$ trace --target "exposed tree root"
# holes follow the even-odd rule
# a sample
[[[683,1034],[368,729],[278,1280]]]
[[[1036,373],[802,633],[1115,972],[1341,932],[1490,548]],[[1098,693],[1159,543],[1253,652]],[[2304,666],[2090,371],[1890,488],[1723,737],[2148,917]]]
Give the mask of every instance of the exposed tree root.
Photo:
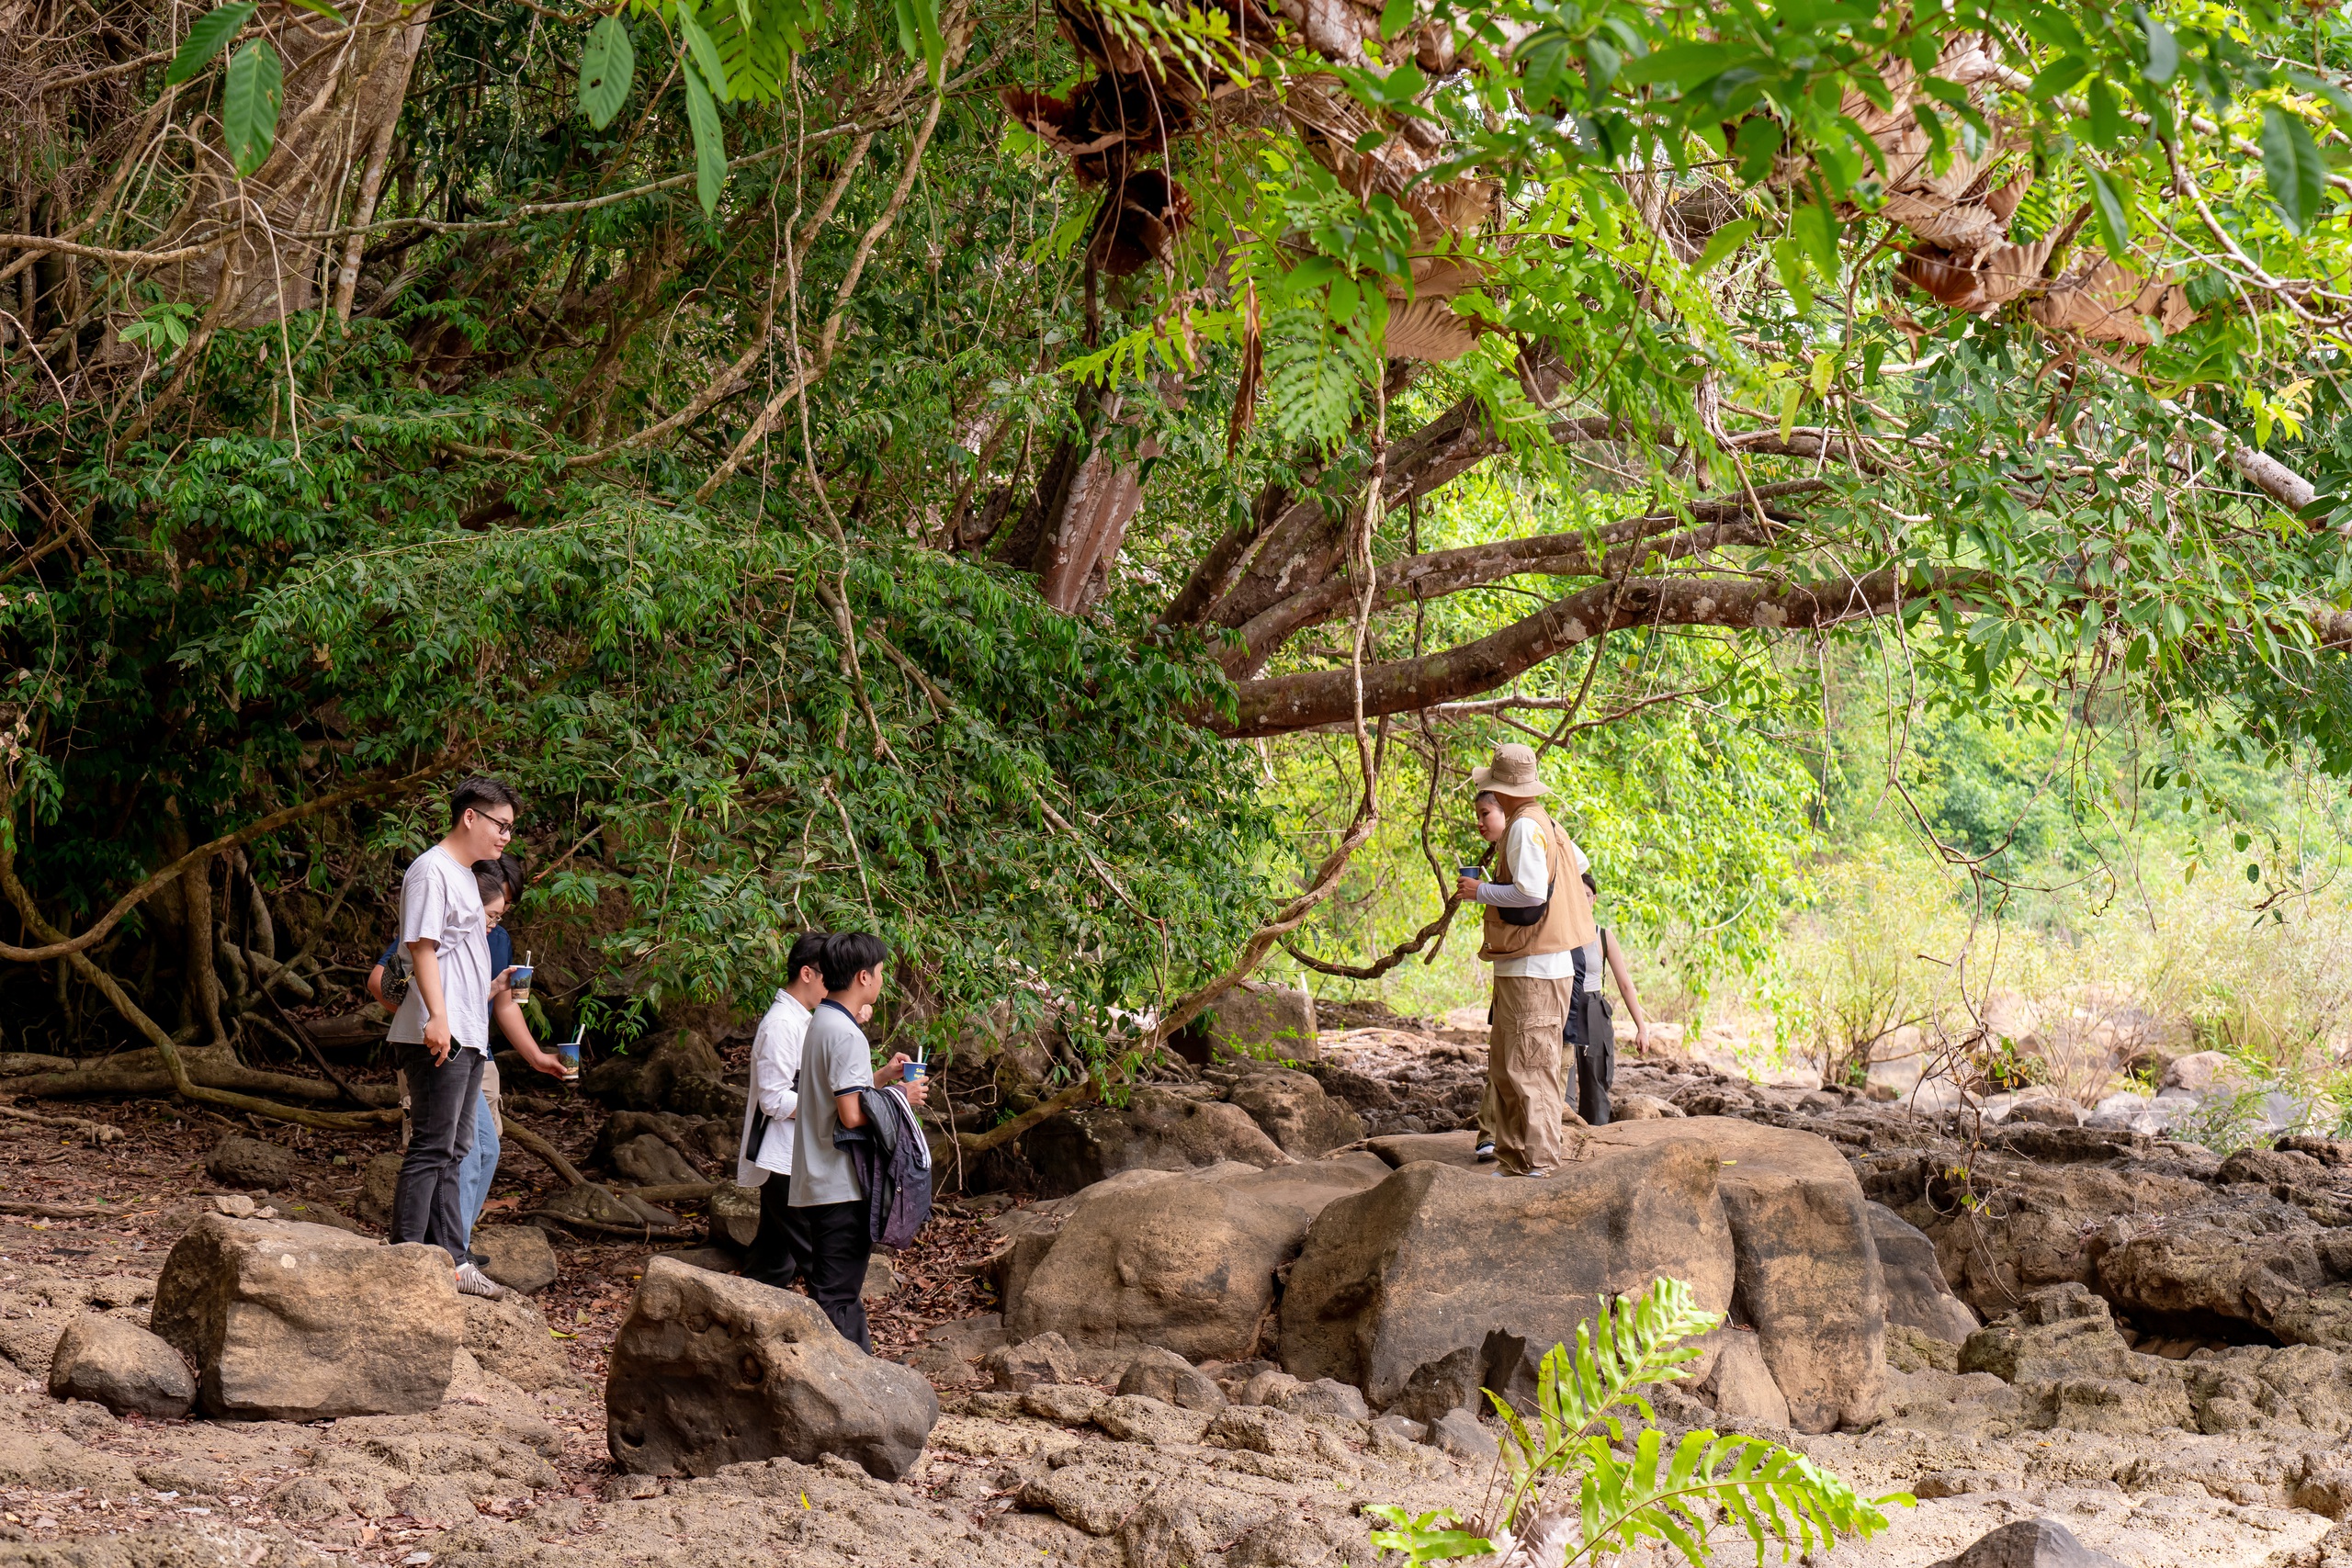
[[[171,1094],[178,1083],[160,1048],[122,1052],[91,1064],[68,1058],[18,1054],[0,1055],[0,1093],[49,1100]],[[197,1087],[297,1101],[333,1102],[345,1092],[334,1083],[243,1066],[226,1047],[175,1048],[184,1077]],[[397,1109],[398,1089],[390,1085],[354,1085],[350,1092],[377,1120],[365,1124],[380,1124],[379,1110]],[[266,1115],[271,1113],[251,1106],[232,1106]]]
[[[110,1124],[76,1118],[51,1116],[0,1105],[0,1117],[83,1134],[95,1144],[103,1145],[123,1137],[122,1130]]]

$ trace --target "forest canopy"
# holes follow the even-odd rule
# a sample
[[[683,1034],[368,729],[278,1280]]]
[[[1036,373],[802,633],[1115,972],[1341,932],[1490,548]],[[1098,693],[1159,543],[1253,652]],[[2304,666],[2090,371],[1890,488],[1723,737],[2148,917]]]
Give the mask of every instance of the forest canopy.
[[[391,856],[432,840],[440,790],[480,769],[523,787],[535,906],[594,943],[593,995],[643,1005],[763,997],[797,929],[870,923],[901,953],[902,1026],[940,1039],[1057,1011],[1081,1061],[1145,1049],[1299,930],[1386,813],[1415,812],[1441,941],[1464,761],[1521,732],[1648,797],[1676,830],[1611,849],[1737,951],[1808,792],[1784,741],[1817,723],[1826,649],[1853,639],[1951,705],[2030,699],[2352,767],[2340,651],[2352,636],[2344,333],[2352,313],[2352,40],[2332,7],[1946,4],[1060,0],[1049,13],[945,2],[542,5],[533,0],[241,0],[205,12],[135,0],[12,0],[0,45],[0,522],[6,523],[7,990],[24,1048],[287,1044],[281,1004],[347,989],[395,879]],[[1329,764],[1338,807],[1305,829],[1277,814],[1268,779]]]

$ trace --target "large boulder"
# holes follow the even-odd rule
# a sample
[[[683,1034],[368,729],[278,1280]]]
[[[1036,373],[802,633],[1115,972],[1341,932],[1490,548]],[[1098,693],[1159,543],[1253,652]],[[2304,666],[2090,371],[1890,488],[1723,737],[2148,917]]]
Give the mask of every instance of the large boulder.
[[[1330,1202],[1311,1224],[1281,1306],[1281,1359],[1287,1372],[1306,1381],[1328,1377],[1360,1387],[1376,1407],[1395,1405],[1422,1370],[1423,1403],[1405,1415],[1425,1420],[1474,1398],[1480,1385],[1509,1393],[1525,1390],[1540,1358],[1592,1316],[1599,1295],[1634,1292],[1663,1275],[1688,1281],[1701,1307],[1720,1314],[1730,1309],[1735,1285],[1734,1239],[1717,1188],[1718,1154],[1705,1138],[1687,1137],[1611,1146],[1543,1180],[1512,1180],[1430,1161],[1408,1164],[1369,1190]],[[1680,1129],[1691,1123],[1660,1122],[1638,1126]]]
[[[1930,1238],[1883,1205],[1871,1201],[1866,1211],[1886,1287],[1886,1322],[1917,1329],[1935,1338],[1955,1344],[1964,1341],[1979,1325],[1975,1314],[1951,1292]]]
[[[650,1262],[612,1352],[606,1385],[608,1447],[616,1466],[638,1474],[707,1476],[729,1465],[783,1456],[806,1464],[836,1454],[884,1481],[899,1481],[913,1468],[940,1412],[931,1385],[911,1369],[867,1356],[842,1336],[810,1300],[755,1281],[708,1272],[658,1256]]]
[[[1314,995],[1300,988],[1244,980],[1219,995],[1200,1021],[1216,1056],[1272,1061],[1315,1061],[1320,1056]]]
[[[1230,1162],[1189,1174],[1129,1171],[1079,1195],[1057,1232],[1016,1244],[1016,1266],[1006,1274],[1005,1328],[1017,1340],[1054,1331],[1071,1343],[1137,1350],[1156,1346],[1195,1360],[1248,1359],[1271,1329],[1277,1300],[1276,1273],[1295,1257],[1312,1222],[1332,1201],[1369,1190],[1388,1175],[1385,1165],[1366,1155],[1261,1169]],[[1031,1261],[1018,1258],[1023,1249],[1039,1254]]]
[[[580,1080],[582,1092],[613,1109],[644,1111],[669,1111],[698,1119],[726,1119],[741,1114],[745,1089],[727,1083],[724,1064],[708,1041],[694,1030],[679,1029],[652,1048],[610,1057],[584,1070]]]
[[[48,1386],[52,1397],[93,1401],[118,1414],[133,1412],[157,1418],[183,1417],[193,1404],[197,1389],[180,1355],[153,1333],[124,1319],[92,1314],[77,1318],[60,1337],[49,1367]]]
[[[1164,1086],[1136,1088],[1125,1107],[1096,1106],[1046,1121],[1024,1136],[1022,1146],[1046,1194],[1057,1196],[1077,1192],[1129,1170],[1182,1171],[1230,1161],[1262,1168],[1288,1164],[1293,1160],[1241,1107]]]
[[[1247,1075],[1233,1086],[1227,1096],[1230,1103],[1242,1109],[1280,1148],[1295,1157],[1311,1158],[1363,1139],[1365,1128],[1355,1112],[1328,1096],[1321,1083],[1307,1074],[1284,1068],[1262,1067]]]
[[[206,1214],[177,1241],[164,1261],[151,1314],[152,1330],[198,1368],[198,1400],[207,1413],[301,1421],[348,1416],[415,1413],[437,1407],[449,1382],[466,1323],[446,1252],[419,1243],[387,1246],[323,1225]]]
[[[2143,1434],[2165,1428],[2193,1428],[2197,1422],[2184,1382],[2183,1364],[2133,1352],[2117,1331],[2106,1303],[2078,1284],[2067,1283],[2033,1292],[2014,1311],[1971,1336],[1961,1348],[1957,1363],[1961,1374],[1989,1372],[2018,1389],[2026,1425],[2119,1435]]]
[[[1590,1149],[1611,1145],[1645,1148],[1700,1136],[1720,1162],[1718,1186],[1736,1250],[1737,1284],[1744,1322],[1754,1327],[1767,1365],[1789,1404],[1791,1427],[1805,1434],[1865,1425],[1875,1418],[1883,1381],[1887,1295],[1868,1201],[1851,1168],[1833,1143],[1811,1133],[1722,1117],[1626,1123],[1592,1131]]]

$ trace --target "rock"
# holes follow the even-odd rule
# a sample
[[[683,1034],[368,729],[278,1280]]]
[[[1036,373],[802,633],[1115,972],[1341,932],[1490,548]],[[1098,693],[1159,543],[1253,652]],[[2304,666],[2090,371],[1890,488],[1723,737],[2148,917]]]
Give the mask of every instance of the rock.
[[[76,1319],[60,1337],[51,1361],[47,1384],[52,1398],[92,1401],[119,1415],[133,1412],[159,1419],[186,1416],[197,1395],[195,1383],[178,1352],[151,1331],[120,1318],[89,1315]]]
[[[1277,1369],[1266,1368],[1254,1372],[1244,1381],[1232,1395],[1231,1404],[1250,1406],[1276,1406],[1292,1393],[1306,1386],[1301,1380]]]
[[[1979,1325],[1974,1313],[1950,1290],[1930,1238],[1881,1203],[1867,1204],[1870,1226],[1882,1268],[1886,1292],[1888,1325],[1901,1325],[1956,1344],[1965,1340]]]
[[[1202,1440],[1211,1446],[1278,1456],[1315,1452],[1314,1432],[1304,1420],[1281,1410],[1265,1406],[1233,1405],[1210,1419]]]
[[[988,1353],[984,1367],[994,1388],[1019,1393],[1042,1384],[1060,1384],[1074,1382],[1080,1375],[1077,1359],[1069,1345],[1059,1333],[1049,1331],[999,1348]]]
[[[1368,1420],[1371,1413],[1362,1393],[1355,1388],[1326,1377],[1287,1391],[1271,1404],[1290,1414],[1308,1417],[1334,1417],[1343,1419]]]
[[[2158,1085],[2159,1095],[2173,1089],[2201,1097],[2212,1092],[2218,1088],[2230,1088],[2242,1079],[2243,1072],[2230,1056],[2219,1051],[2202,1051],[2177,1057],[2165,1068]]]
[[[611,1158],[613,1168],[630,1181],[640,1186],[687,1185],[708,1179],[664,1140],[653,1134],[643,1134],[616,1148]]]
[[[1500,1456],[1499,1441],[1466,1410],[1453,1410],[1428,1424],[1425,1439],[1429,1446],[1475,1467],[1491,1466]]]
[[[2015,1521],[1991,1531],[1958,1555],[1935,1564],[1931,1568],[2126,1568],[2117,1559],[2084,1546],[2064,1525],[2047,1517]]]
[[[1656,1096],[1638,1093],[1629,1093],[1611,1097],[1611,1122],[1624,1122],[1686,1118],[1687,1112],[1670,1101]]]
[[[1364,1126],[1354,1111],[1329,1098],[1317,1079],[1303,1072],[1268,1067],[1252,1072],[1233,1086],[1227,1096],[1229,1102],[1243,1109],[1279,1147],[1294,1156],[1309,1159],[1364,1137]]]
[[[1900,1042],[1891,1037],[1881,1042],[1878,1049],[1899,1053],[1871,1061],[1866,1071],[1866,1093],[1874,1100],[1892,1102],[1906,1100],[1924,1077],[1927,1057],[1917,1047],[1919,1032],[1916,1026],[1904,1026],[1894,1033],[1908,1036]]]
[[[610,1056],[585,1068],[580,1079],[581,1092],[612,1108],[643,1111],[685,1109],[669,1103],[681,1079],[702,1079],[715,1084],[725,1077],[724,1065],[707,1039],[694,1031],[682,1029],[648,1052]]]
[[[2010,1111],[2007,1120],[2071,1127],[2082,1124],[2085,1114],[2081,1107],[2070,1100],[2049,1096],[2020,1100]]]
[[[526,1391],[535,1392],[571,1381],[571,1373],[539,1310],[518,1296],[494,1300],[465,1294],[461,1298],[465,1318],[464,1347],[484,1369],[503,1377]]]
[[[869,1305],[887,1299],[898,1290],[899,1282],[895,1269],[889,1258],[878,1254],[870,1256],[865,1274],[861,1286],[861,1299]]]
[[[1253,1526],[1240,1535],[1226,1556],[1227,1568],[1339,1568],[1347,1561],[1338,1540],[1325,1523],[1308,1517],[1282,1513]]]
[[[475,1228],[471,1237],[471,1248],[488,1260],[482,1269],[495,1282],[527,1294],[545,1289],[559,1278],[556,1254],[544,1231],[529,1225],[485,1225]]]
[[[1773,1379],[1755,1333],[1736,1328],[1726,1330],[1713,1369],[1696,1389],[1722,1416],[1786,1429],[1791,1425],[1789,1402]]]
[[[1095,1425],[1118,1440],[1160,1444],[1198,1444],[1212,1416],[1200,1409],[1183,1408],[1154,1397],[1124,1393],[1097,1407],[1091,1417]]]
[[[1124,1108],[1095,1106],[1051,1119],[1025,1134],[1021,1145],[1047,1195],[1075,1194],[1114,1176],[1132,1170],[1185,1171],[1231,1161],[1265,1169],[1293,1161],[1241,1107],[1158,1085],[1136,1088]]]
[[[231,1218],[246,1219],[259,1217],[276,1218],[276,1210],[270,1209],[265,1213],[263,1205],[257,1204],[254,1198],[242,1194],[213,1194],[209,1200],[210,1212]]]
[[[1126,1365],[1115,1387],[1120,1396],[1143,1396],[1190,1411],[1213,1412],[1225,1406],[1227,1402],[1216,1382],[1178,1354],[1157,1346],[1147,1348]]]
[[[1006,1344],[1000,1315],[996,1314],[986,1314],[936,1325],[927,1331],[924,1343],[906,1361],[935,1384],[969,1384],[983,1376],[972,1363]]]
[[[749,1249],[757,1237],[762,1204],[761,1189],[737,1187],[730,1181],[721,1181],[706,1202],[711,1243],[741,1251]]]
[[[1108,1399],[1099,1389],[1084,1384],[1040,1383],[1022,1393],[1020,1407],[1025,1414],[1046,1420],[1074,1426],[1091,1422]]]
[[[1425,1442],[1429,1429],[1426,1424],[1390,1413],[1375,1417],[1368,1425],[1373,1432],[1401,1442],[1417,1444]]]
[[[1595,1143],[1641,1147],[1701,1136],[1722,1165],[1718,1186],[1736,1247],[1738,1292],[1775,1381],[1789,1401],[1792,1428],[1807,1434],[1866,1425],[1874,1418],[1884,1367],[1885,1286],[1865,1198],[1852,1168],[1829,1140],[1803,1131],[1719,1118],[1693,1118],[1685,1122],[1614,1124],[1588,1134]]]
[[[359,1216],[368,1223],[383,1229],[390,1226],[402,1157],[398,1151],[377,1154],[368,1159],[363,1170],[363,1183],[356,1205]]]
[[[232,1132],[220,1138],[207,1156],[206,1168],[214,1179],[230,1186],[273,1190],[288,1186],[296,1170],[295,1155],[279,1145]]]
[[[1319,1054],[1315,999],[1311,993],[1299,988],[1244,980],[1222,993],[1203,1016],[1202,1024],[1216,1055],[1271,1061],[1317,1061]]]
[[[1310,1228],[1281,1306],[1281,1364],[1301,1379],[1332,1378],[1361,1389],[1374,1407],[1395,1404],[1419,1370],[1459,1354],[1470,1388],[1529,1389],[1535,1363],[1592,1315],[1598,1295],[1632,1293],[1663,1274],[1687,1280],[1704,1311],[1727,1312],[1735,1281],[1732,1235],[1716,1187],[1717,1154],[1702,1137],[1682,1137],[1645,1146],[1607,1145],[1607,1156],[1567,1165],[1549,1179],[1513,1182],[1433,1162],[1409,1164],[1370,1190],[1329,1203]],[[1682,1129],[1694,1122],[1658,1122],[1635,1128]],[[1404,1414],[1421,1419],[1437,1411],[1409,1408]]]
[[[658,1256],[650,1261],[614,1346],[605,1390],[609,1448],[616,1466],[634,1474],[709,1475],[728,1465],[784,1456],[806,1465],[835,1454],[884,1481],[897,1481],[913,1467],[940,1410],[928,1382],[910,1369],[866,1356],[841,1335],[808,1299],[752,1281],[699,1270]]]
[[[1958,1365],[1962,1373],[1988,1372],[2015,1386],[2022,1399],[2021,1414],[2028,1426],[2124,1435],[2193,1426],[2195,1419],[2177,1363],[2132,1353],[2115,1328],[2107,1303],[2076,1283],[2034,1292],[2017,1310],[1972,1335],[1961,1348]]]
[[[349,1416],[409,1414],[435,1408],[447,1386],[466,1321],[445,1252],[421,1244],[385,1246],[322,1225],[205,1215],[178,1239],[164,1261],[150,1318],[153,1331],[198,1369],[198,1397],[207,1413],[301,1421]]]
[[[1017,1339],[1052,1331],[1075,1344],[1133,1351],[1155,1345],[1197,1361],[1250,1357],[1272,1321],[1277,1297],[1274,1274],[1295,1257],[1311,1221],[1334,1200],[1367,1190],[1387,1174],[1385,1165],[1364,1155],[1261,1170],[1230,1163],[1183,1176],[1133,1170],[1079,1195],[1057,1234],[1016,1244],[1043,1253],[1034,1266],[1009,1271],[1005,1290],[1005,1326]]]

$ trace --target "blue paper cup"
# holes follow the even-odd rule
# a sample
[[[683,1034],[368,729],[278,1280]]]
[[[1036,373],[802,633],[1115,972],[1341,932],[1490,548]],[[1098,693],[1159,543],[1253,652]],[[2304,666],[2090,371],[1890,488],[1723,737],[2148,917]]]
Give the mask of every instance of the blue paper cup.
[[[518,1005],[529,1001],[535,966],[525,964],[513,967],[509,976],[509,981],[513,998]]]
[[[575,1077],[579,1075],[581,1061],[581,1046],[578,1041],[559,1043],[555,1048],[555,1055],[567,1079]]]

